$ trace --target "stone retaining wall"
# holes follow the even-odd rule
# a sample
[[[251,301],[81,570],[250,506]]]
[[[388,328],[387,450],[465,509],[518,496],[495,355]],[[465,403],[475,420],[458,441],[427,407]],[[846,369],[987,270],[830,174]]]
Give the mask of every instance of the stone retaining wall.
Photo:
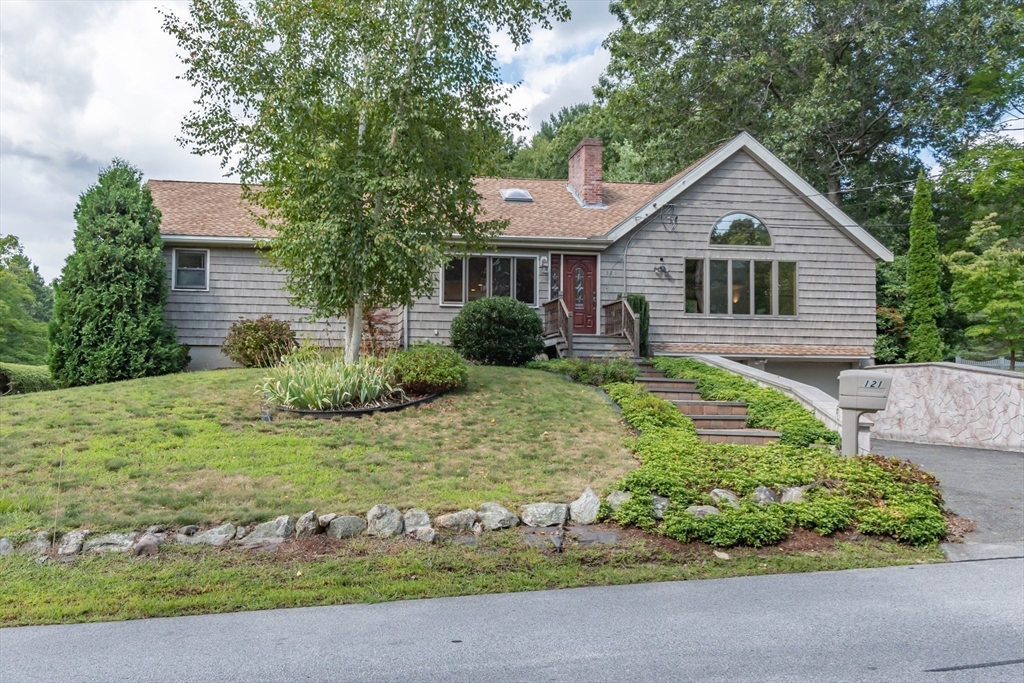
[[[946,363],[914,364],[873,367],[894,376],[887,409],[873,415],[873,436],[881,439],[1020,452],[1024,452],[1024,374]]]

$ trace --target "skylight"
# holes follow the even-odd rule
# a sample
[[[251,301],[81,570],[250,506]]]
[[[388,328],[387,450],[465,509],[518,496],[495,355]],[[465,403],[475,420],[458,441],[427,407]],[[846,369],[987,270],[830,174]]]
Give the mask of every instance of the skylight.
[[[533,199],[531,195],[527,190],[519,188],[508,188],[499,190],[504,202],[521,203],[532,203]]]

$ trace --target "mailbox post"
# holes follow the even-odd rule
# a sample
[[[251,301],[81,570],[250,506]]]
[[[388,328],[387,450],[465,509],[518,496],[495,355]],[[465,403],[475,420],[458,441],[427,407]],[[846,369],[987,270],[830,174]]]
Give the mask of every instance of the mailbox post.
[[[874,412],[885,409],[891,385],[892,377],[886,373],[874,370],[848,370],[840,373],[839,406],[842,410],[842,455],[856,455],[858,450],[859,415],[865,412]]]

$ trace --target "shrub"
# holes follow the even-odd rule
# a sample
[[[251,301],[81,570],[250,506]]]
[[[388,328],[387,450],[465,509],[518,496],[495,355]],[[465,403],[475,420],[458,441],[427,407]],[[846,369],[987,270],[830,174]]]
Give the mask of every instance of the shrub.
[[[649,336],[650,310],[649,304],[645,296],[641,294],[627,294],[626,297],[627,302],[634,312],[638,315],[640,324],[640,352],[641,356],[646,357],[650,355]]]
[[[609,383],[632,383],[639,374],[639,370],[635,364],[626,358],[605,359],[600,361],[587,360],[573,357],[574,358],[554,359],[547,361],[534,361],[528,364],[528,367],[566,375],[578,382],[599,386]]]
[[[414,394],[433,394],[451,390],[465,385],[468,379],[468,368],[462,357],[449,347],[428,343],[416,345],[406,351],[399,353],[395,362],[395,371],[396,379],[407,392]]]
[[[24,393],[51,390],[56,388],[47,366],[37,366],[6,363],[0,363],[0,395]]]
[[[624,417],[642,432],[630,445],[642,464],[614,486],[633,493],[633,499],[613,515],[619,522],[657,531],[682,541],[699,540],[718,546],[773,544],[782,540],[797,525],[825,535],[856,525],[864,533],[889,535],[903,542],[921,545],[935,542],[945,535],[945,524],[935,480],[912,465],[876,456],[842,457],[825,448],[776,444],[758,447],[726,444],[711,444],[700,441],[692,424],[671,402],[652,395],[636,384],[609,384],[603,388],[621,406]],[[825,484],[809,491],[806,502],[756,506],[749,497],[757,485],[778,489],[789,486],[803,486],[817,481]],[[684,511],[689,505],[712,503],[707,493],[716,488],[730,489],[743,499],[740,509],[723,508],[720,514],[699,518]],[[651,494],[666,496],[672,501],[665,515],[665,523],[658,528],[652,516]]]
[[[362,358],[357,364],[346,364],[341,353],[323,352],[307,347],[285,357],[279,365],[273,368],[257,388],[269,403],[299,410],[330,410],[381,406],[405,399],[405,395],[395,379],[394,356],[381,358],[369,356]]]
[[[748,419],[746,424],[750,427],[771,429],[781,433],[780,442],[787,445],[804,446],[816,443],[839,445],[841,441],[838,433],[825,427],[822,422],[795,400],[777,390],[759,385],[727,371],[691,359],[656,357],[652,364],[658,369],[664,371],[667,377],[694,379],[703,399],[719,401],[742,401],[748,404]]]
[[[287,321],[274,320],[269,314],[256,319],[240,319],[234,322],[221,348],[224,354],[233,361],[244,367],[269,367],[278,363],[286,355],[295,349],[297,345],[295,334]]]
[[[491,297],[467,303],[453,321],[451,325],[451,344],[467,359],[490,365],[509,366],[519,366],[531,360],[544,349],[541,339],[542,325],[540,318],[534,310],[526,304],[508,297]]]
[[[100,174],[98,183],[82,194],[74,213],[77,225],[74,237],[74,253],[68,258],[54,292],[54,310],[49,329],[50,347],[49,363],[53,378],[59,386],[77,386],[179,372],[189,363],[188,348],[177,343],[174,327],[166,323],[164,309],[168,291],[163,245],[159,232],[160,213],[154,205],[149,189],[142,185],[142,172],[117,159]]]

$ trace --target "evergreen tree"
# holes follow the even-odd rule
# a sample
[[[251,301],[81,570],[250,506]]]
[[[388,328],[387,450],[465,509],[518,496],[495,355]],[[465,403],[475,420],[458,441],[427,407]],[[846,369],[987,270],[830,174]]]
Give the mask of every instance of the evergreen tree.
[[[918,179],[913,200],[910,229],[910,245],[907,257],[907,308],[909,313],[910,335],[908,346],[908,360],[912,362],[934,362],[942,359],[943,351],[936,320],[944,311],[940,285],[941,273],[935,223],[933,219],[930,187],[922,172]]]
[[[55,381],[62,386],[77,386],[164,374],[183,370],[188,361],[187,348],[177,343],[174,329],[165,322],[164,307],[168,291],[162,245],[158,230],[160,215],[147,188],[141,185],[141,172],[124,161],[116,159],[100,173],[98,182],[81,196],[74,214],[77,224],[74,240],[75,251],[67,260],[55,290],[54,314],[50,324],[50,366]]]

